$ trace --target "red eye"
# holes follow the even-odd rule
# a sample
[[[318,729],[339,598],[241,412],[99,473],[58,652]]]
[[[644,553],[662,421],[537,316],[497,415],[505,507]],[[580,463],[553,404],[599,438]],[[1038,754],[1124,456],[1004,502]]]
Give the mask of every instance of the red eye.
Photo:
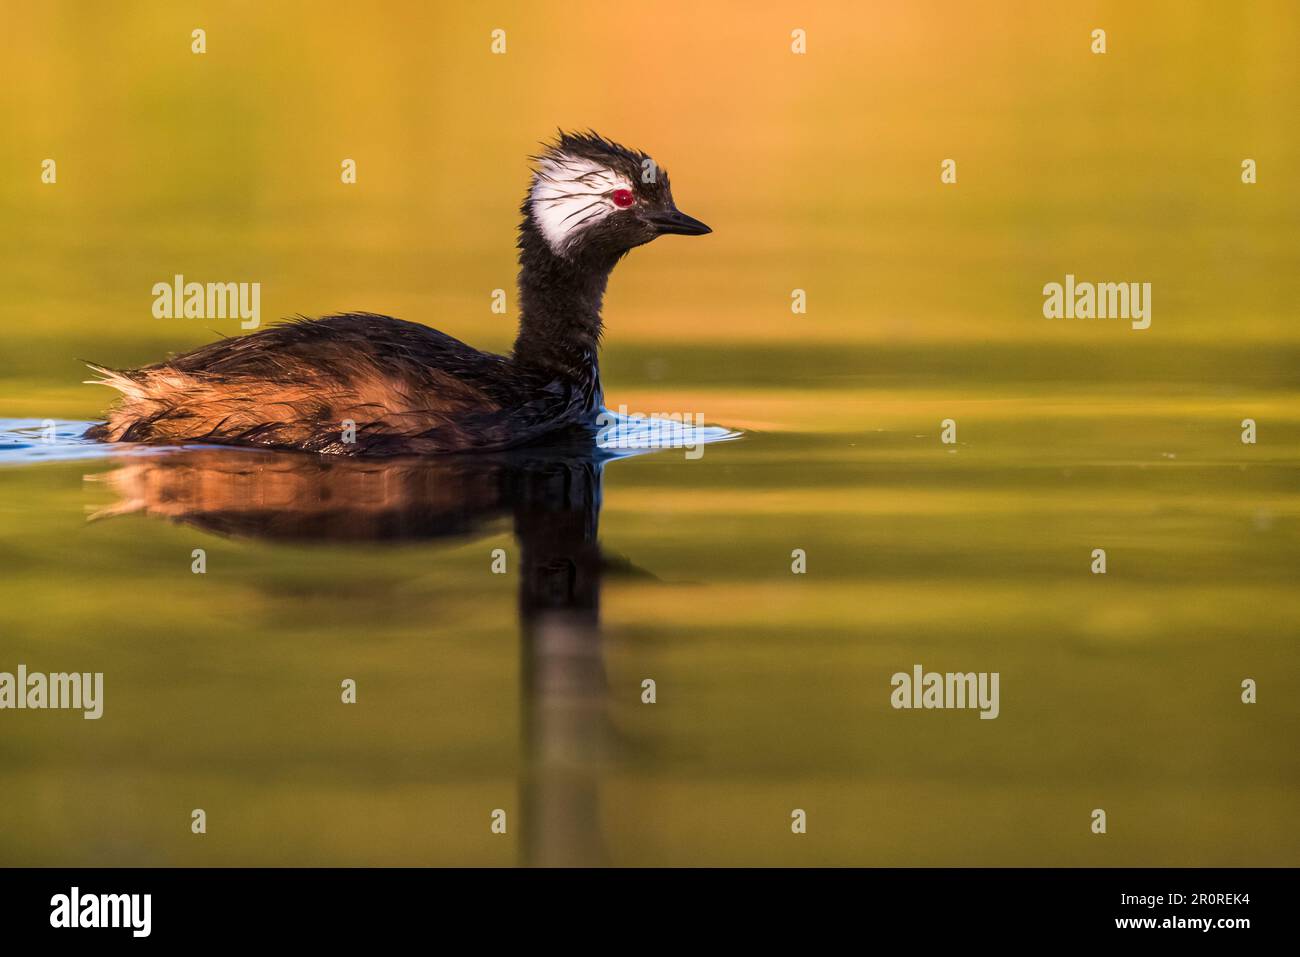
[[[616,207],[623,209],[631,207],[635,203],[635,198],[632,192],[627,189],[619,189],[614,191],[609,195]]]

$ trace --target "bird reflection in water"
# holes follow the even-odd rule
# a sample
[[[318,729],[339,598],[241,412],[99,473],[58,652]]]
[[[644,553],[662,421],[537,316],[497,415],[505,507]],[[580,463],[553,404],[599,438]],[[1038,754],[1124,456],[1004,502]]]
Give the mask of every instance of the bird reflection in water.
[[[223,535],[295,542],[382,542],[456,540],[495,529],[501,520],[512,519],[520,550],[519,616],[521,632],[521,738],[526,767],[521,781],[522,815],[520,851],[523,864],[554,866],[607,863],[599,827],[597,774],[600,765],[614,757],[599,620],[600,592],[605,563],[597,538],[604,453],[587,448],[416,459],[361,460],[299,453],[190,448],[166,454],[126,457],[101,477],[117,495],[116,502],[93,517],[145,513]]]

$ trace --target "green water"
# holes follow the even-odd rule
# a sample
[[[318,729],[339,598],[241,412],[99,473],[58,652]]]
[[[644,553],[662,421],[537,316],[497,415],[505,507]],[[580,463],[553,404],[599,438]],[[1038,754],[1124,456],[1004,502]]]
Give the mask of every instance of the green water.
[[[68,712],[4,712],[2,853],[7,864],[484,864],[606,862],[620,864],[1294,864],[1298,512],[1295,461],[1265,445],[1242,445],[1229,403],[1161,417],[1121,403],[1022,397],[953,406],[959,443],[943,446],[936,422],[882,430],[751,434],[690,459],[674,449],[604,463],[477,460],[354,467],[293,455],[208,451],[0,467],[5,667],[105,672],[105,715],[95,722]],[[999,671],[1000,716],[890,708],[890,676],[918,664],[937,671]],[[835,406],[856,398],[823,380],[815,402]],[[1091,835],[1089,814],[1100,806],[1110,817],[1107,836]],[[190,809],[207,811],[208,834],[190,834]],[[1259,704],[1239,702],[1244,677],[1259,683]],[[794,808],[808,812],[808,834],[790,833]],[[1090,573],[1095,547],[1107,549],[1107,574]],[[357,681],[357,704],[340,702],[342,679]],[[493,810],[507,811],[507,834],[490,833]],[[206,550],[206,574],[191,572],[193,548]],[[791,573],[793,549],[806,551],[807,573]],[[641,703],[643,679],[656,681],[656,704]],[[491,572],[498,547],[507,573]]]
[[[424,3],[98,6],[0,3],[0,419],[94,421],[111,399],[76,359],[129,368],[239,331],[236,322],[154,319],[151,286],[173,278],[262,283],[262,320],[361,308],[426,323],[482,348],[509,348],[516,314],[513,240],[529,155],[556,126],[593,127],[662,161],[681,207],[714,227],[711,237],[657,241],[621,262],[609,286],[603,367],[606,402],[634,411],[693,413],[745,435],[738,441],[595,462],[588,456],[353,467],[286,455],[194,451],[142,457],[0,435],[0,670],[104,672],[104,714],[0,710],[0,864],[789,864],[1300,865],[1300,589],[1300,338],[1296,334],[1299,116],[1294,4],[1099,3],[1083,13],[1061,4],[819,3],[793,25],[786,5],[662,4],[632,32],[602,4],[445,5]],[[1043,318],[1041,289],[1065,278],[1153,283],[1152,326]],[[1000,712],[892,709],[890,677],[914,667],[1000,674]],[[488,53],[489,30],[509,30],[509,55]],[[1105,57],[1088,51],[1099,22],[1112,41]],[[794,25],[808,30],[807,56],[789,53]],[[209,31],[205,55],[189,48],[196,25]],[[340,182],[341,159],[357,161],[357,183]],[[939,182],[946,157],[957,160],[957,184]],[[190,832],[194,808],[207,811],[207,834]],[[1258,161],[1258,182],[1241,183],[1245,157]],[[807,834],[791,833],[792,810],[807,812]]]

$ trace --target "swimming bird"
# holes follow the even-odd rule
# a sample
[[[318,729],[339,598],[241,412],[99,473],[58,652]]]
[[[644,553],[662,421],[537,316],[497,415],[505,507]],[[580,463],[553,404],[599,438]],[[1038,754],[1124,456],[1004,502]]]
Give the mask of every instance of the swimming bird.
[[[88,362],[102,383],[121,391],[123,401],[85,435],[108,442],[194,443],[281,448],[342,455],[367,456],[497,450],[535,443],[558,431],[593,428],[603,405],[598,353],[602,331],[602,301],[611,270],[628,251],[663,235],[704,235],[711,228],[676,209],[667,172],[647,155],[595,134],[562,132],[535,157],[518,236],[519,334],[509,355],[486,353],[425,325],[367,312],[288,320],[244,336],[224,339],[155,364],[132,370],[114,370]]]

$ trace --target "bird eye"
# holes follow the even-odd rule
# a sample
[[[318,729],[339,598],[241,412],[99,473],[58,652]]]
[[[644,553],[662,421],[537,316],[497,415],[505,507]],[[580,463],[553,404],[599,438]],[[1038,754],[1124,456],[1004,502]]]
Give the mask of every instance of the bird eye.
[[[617,189],[610,194],[610,197],[615,206],[621,209],[625,209],[630,207],[635,203],[635,198],[632,192],[627,189]]]

